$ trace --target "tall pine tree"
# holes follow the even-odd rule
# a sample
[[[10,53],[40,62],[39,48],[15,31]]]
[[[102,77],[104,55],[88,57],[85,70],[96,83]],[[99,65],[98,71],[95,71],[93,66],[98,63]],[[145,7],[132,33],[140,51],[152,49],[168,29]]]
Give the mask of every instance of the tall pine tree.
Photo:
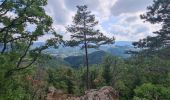
[[[86,80],[87,89],[91,88],[90,87],[89,82],[89,71],[88,54],[88,48],[97,48],[101,45],[107,44],[111,44],[114,43],[114,36],[113,38],[109,38],[104,35],[103,33],[98,30],[95,29],[95,27],[98,23],[95,18],[95,15],[91,14],[90,10],[89,12],[86,5],[82,5],[84,6],[77,6],[78,9],[76,14],[73,19],[73,24],[67,27],[67,31],[71,33],[72,33],[70,42],[69,40],[68,43],[68,45],[73,47],[76,46],[81,46],[81,49],[85,49],[85,61],[87,69],[87,73]]]

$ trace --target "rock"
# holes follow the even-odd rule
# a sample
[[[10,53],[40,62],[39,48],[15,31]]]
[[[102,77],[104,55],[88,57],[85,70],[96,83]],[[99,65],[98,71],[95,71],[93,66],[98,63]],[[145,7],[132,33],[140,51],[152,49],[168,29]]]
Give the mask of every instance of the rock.
[[[85,90],[85,94],[84,96],[76,97],[72,96],[72,95],[57,93],[57,90],[54,94],[53,92],[53,95],[48,94],[47,97],[47,99],[45,100],[119,100],[119,97],[117,93],[115,93],[117,92],[113,90],[113,88],[109,86],[106,86],[104,87],[99,90],[93,89],[86,91]]]
[[[118,100],[118,96],[115,91],[114,91],[112,87],[106,86],[104,87],[97,91],[98,90],[92,90],[86,91],[84,96],[78,98],[81,98],[77,100]]]

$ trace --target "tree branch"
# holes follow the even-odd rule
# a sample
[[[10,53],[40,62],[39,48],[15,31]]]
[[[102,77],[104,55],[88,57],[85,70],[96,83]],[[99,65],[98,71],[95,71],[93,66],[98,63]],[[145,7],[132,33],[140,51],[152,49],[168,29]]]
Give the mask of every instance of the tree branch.
[[[38,56],[35,56],[32,60],[28,65],[24,67],[20,67],[12,69],[6,72],[5,77],[7,77],[11,76],[14,72],[18,71],[23,70],[29,67],[37,60]],[[39,51],[38,49],[38,54],[41,54],[42,50],[41,48]]]
[[[33,37],[37,35],[27,35],[23,36],[17,37],[7,41],[8,43],[14,41],[24,38]]]
[[[9,10],[7,10],[1,14],[0,13],[0,17],[6,14]]]
[[[28,51],[32,43],[32,39],[30,39],[30,41],[24,53],[20,58],[18,62],[16,67],[19,68],[20,65],[22,61],[27,54]]]
[[[10,70],[6,72],[5,77],[7,77],[11,76],[14,72],[18,71],[23,70],[29,67],[36,61],[38,57],[36,56],[28,65],[24,67],[16,68]]]
[[[24,14],[22,14],[22,15],[15,19],[10,23],[11,24],[5,27],[0,30],[0,33],[3,33],[6,29],[6,31],[5,35],[3,39],[4,44],[3,51],[2,49],[1,54],[3,54],[5,52],[7,43],[7,39],[9,28],[11,28],[14,24],[15,26],[15,22],[22,17],[23,17]],[[23,12],[26,12],[27,8],[31,6],[34,2],[33,0],[30,5],[28,5],[24,8]],[[24,23],[24,21],[23,21],[18,24],[20,24]],[[5,2],[4,0],[3,4]]]

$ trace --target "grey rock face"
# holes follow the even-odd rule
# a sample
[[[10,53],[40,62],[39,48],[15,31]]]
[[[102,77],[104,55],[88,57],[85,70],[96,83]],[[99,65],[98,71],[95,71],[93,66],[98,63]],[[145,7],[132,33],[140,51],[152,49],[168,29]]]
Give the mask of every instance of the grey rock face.
[[[117,93],[116,94],[116,90],[115,92],[112,87],[108,86],[106,86],[100,89],[101,90],[97,90],[95,89],[86,91],[84,96],[76,97],[66,94],[60,94],[62,93],[57,94],[57,91],[52,94],[49,93],[47,96],[47,99],[45,100],[119,100],[119,97]]]

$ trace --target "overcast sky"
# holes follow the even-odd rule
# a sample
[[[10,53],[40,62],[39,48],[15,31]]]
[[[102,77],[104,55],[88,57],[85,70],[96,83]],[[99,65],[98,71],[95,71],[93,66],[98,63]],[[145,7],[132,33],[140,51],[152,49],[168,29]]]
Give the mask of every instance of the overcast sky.
[[[97,20],[99,21],[99,25],[97,27],[108,36],[115,36],[117,42],[118,41],[136,41],[147,36],[148,35],[152,35],[152,32],[159,28],[157,27],[159,26],[152,25],[148,23],[143,23],[143,20],[140,19],[139,15],[145,12],[146,12],[146,7],[152,4],[153,0],[48,0],[48,4],[46,8],[46,11],[48,15],[50,15],[53,19],[54,23],[53,25],[56,31],[57,32],[64,35],[64,39],[68,39],[70,34],[65,31],[65,27],[70,24],[71,24],[72,20],[72,18],[75,14],[77,9],[76,8],[77,5],[88,5],[89,10],[93,12],[92,13],[96,15]],[[44,39],[48,38],[51,36],[46,36],[41,39]]]

